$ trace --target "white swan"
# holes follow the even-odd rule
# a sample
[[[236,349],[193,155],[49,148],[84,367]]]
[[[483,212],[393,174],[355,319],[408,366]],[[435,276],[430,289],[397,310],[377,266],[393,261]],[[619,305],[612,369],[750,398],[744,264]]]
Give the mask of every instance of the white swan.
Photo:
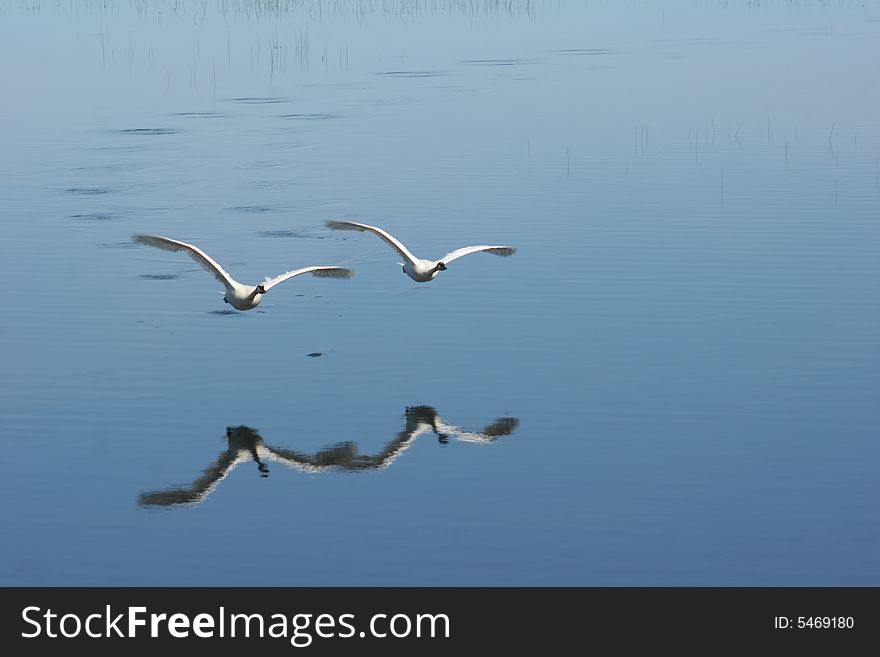
[[[135,242],[171,251],[185,251],[195,261],[225,286],[226,290],[223,301],[242,311],[252,309],[259,305],[265,293],[274,286],[296,276],[308,273],[320,277],[348,278],[353,276],[353,271],[335,266],[312,266],[289,271],[273,278],[267,278],[261,283],[254,286],[240,283],[231,277],[218,263],[197,247],[191,244],[162,236],[138,234],[132,238]]]
[[[328,228],[342,230],[368,231],[375,234],[397,251],[405,260],[403,267],[403,272],[416,282],[427,282],[433,280],[440,271],[446,270],[449,262],[469,254],[484,251],[497,255],[506,257],[514,254],[517,249],[507,246],[495,246],[483,245],[463,247],[447,254],[437,261],[417,258],[397,239],[385,231],[377,227],[354,222],[333,220],[325,222]]]

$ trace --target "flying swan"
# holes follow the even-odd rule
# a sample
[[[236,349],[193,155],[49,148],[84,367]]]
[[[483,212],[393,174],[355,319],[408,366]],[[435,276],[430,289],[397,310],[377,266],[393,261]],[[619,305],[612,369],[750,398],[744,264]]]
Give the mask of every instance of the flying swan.
[[[506,257],[514,254],[517,249],[507,246],[492,246],[484,245],[463,247],[447,254],[437,261],[417,258],[397,239],[385,231],[375,226],[352,222],[332,220],[326,222],[326,226],[332,229],[343,230],[367,231],[375,234],[393,248],[405,259],[405,263],[397,263],[403,265],[403,272],[416,282],[427,282],[433,280],[440,271],[446,270],[449,262],[469,254],[484,251],[497,255]]]
[[[350,278],[353,274],[352,270],[331,266],[311,266],[289,271],[273,278],[268,277],[261,283],[254,286],[240,283],[234,279],[214,260],[199,248],[191,244],[162,236],[138,234],[131,239],[138,243],[171,251],[185,251],[195,261],[225,286],[226,290],[223,301],[242,311],[252,309],[259,305],[266,292],[275,286],[291,278],[308,273],[320,277]]]

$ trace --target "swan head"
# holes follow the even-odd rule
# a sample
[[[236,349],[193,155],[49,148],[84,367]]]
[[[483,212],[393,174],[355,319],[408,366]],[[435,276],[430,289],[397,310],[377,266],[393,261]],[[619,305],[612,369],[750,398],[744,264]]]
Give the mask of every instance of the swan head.
[[[255,287],[255,291],[257,294],[261,294],[261,295],[266,293],[265,287],[261,284],[262,285],[258,285]]]
[[[448,268],[447,267],[444,262],[438,262],[437,267],[438,270],[440,271],[444,271]]]

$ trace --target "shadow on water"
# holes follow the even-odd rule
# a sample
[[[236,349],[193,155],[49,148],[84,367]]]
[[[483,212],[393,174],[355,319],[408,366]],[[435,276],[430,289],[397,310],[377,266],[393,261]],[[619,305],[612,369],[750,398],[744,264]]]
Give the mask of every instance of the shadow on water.
[[[255,462],[261,477],[268,477],[269,469],[267,462],[274,462],[304,472],[318,473],[333,470],[354,472],[389,468],[422,434],[435,434],[441,444],[447,444],[451,437],[463,442],[487,444],[512,433],[519,424],[518,419],[510,417],[499,418],[479,432],[470,432],[445,422],[431,406],[414,406],[405,410],[405,427],[375,455],[358,454],[357,443],[349,441],[309,454],[268,445],[255,429],[246,426],[228,427],[226,431],[227,449],[219,455],[215,461],[205,468],[201,476],[189,485],[142,493],[137,501],[140,507],[148,507],[192,505],[203,502],[238,465],[251,461]]]

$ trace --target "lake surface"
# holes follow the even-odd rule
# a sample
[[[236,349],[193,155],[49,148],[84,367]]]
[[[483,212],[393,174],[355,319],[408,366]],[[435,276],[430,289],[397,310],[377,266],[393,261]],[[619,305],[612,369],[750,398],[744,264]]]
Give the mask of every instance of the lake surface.
[[[49,3],[0,1],[0,265],[5,301],[0,318],[0,585],[880,585],[880,296],[880,3],[434,1]],[[132,233],[158,233],[197,244],[245,283],[311,264],[348,266],[358,274],[350,281],[300,277],[276,287],[252,312],[230,312],[219,284],[185,256],[134,244]],[[379,224],[425,258],[471,244],[510,244],[519,249],[510,259],[480,253],[456,261],[432,283],[418,285],[401,273],[397,255],[373,234],[327,230],[330,218]]]

